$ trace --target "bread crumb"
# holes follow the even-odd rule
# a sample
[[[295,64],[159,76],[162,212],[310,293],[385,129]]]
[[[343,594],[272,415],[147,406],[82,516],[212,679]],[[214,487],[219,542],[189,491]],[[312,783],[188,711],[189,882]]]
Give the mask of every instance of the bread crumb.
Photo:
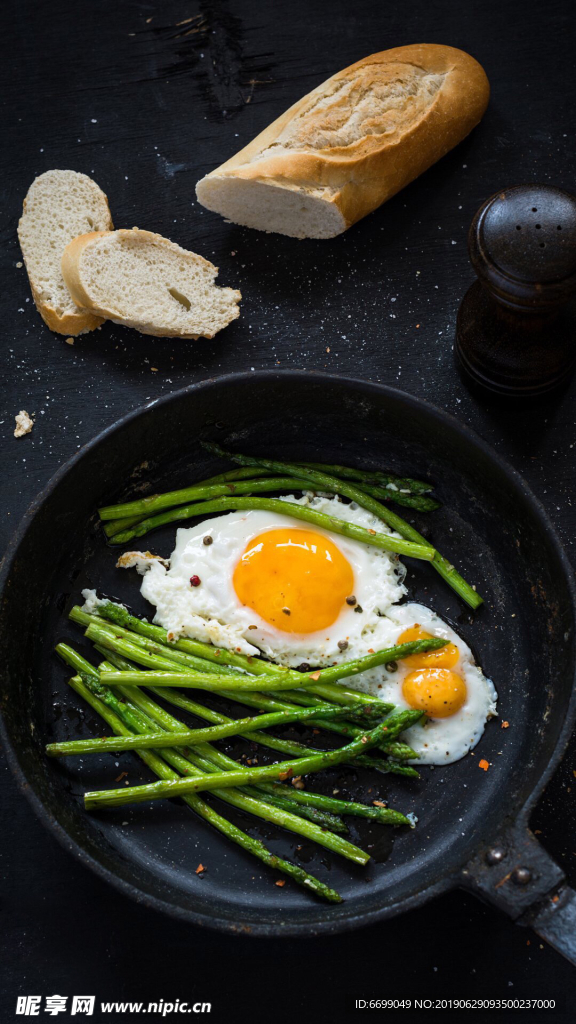
[[[70,345],[74,345],[75,341],[74,337],[69,337],[65,339],[66,344]]]
[[[277,880],[275,883],[276,886],[280,887],[284,887],[285,883],[285,880]]]
[[[506,729],[509,728],[509,722],[507,721],[502,721],[501,726],[502,729]]]
[[[16,426],[14,430],[14,437],[19,438],[31,432],[34,425],[34,420],[25,410],[21,410],[15,417]]]
[[[15,264],[16,268],[20,269],[24,266],[23,265],[22,261],[19,261]]]
[[[139,551],[129,551],[120,556],[116,564],[116,568],[122,568],[124,569],[135,568],[140,575],[144,574],[154,562],[158,562],[166,568],[169,568],[170,562],[166,559],[147,551],[143,552]]]

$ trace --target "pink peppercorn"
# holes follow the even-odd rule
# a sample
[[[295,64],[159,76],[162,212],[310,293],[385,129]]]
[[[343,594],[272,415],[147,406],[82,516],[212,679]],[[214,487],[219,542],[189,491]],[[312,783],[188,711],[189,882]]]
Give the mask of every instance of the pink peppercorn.
[[[201,583],[200,577],[198,575],[194,575],[190,577],[190,585],[194,587],[198,587]]]

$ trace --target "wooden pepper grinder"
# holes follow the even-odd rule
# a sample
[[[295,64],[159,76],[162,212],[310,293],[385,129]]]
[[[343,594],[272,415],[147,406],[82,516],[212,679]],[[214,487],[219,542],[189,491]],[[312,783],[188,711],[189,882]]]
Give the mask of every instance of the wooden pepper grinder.
[[[502,190],[486,201],[474,217],[469,234],[470,258],[478,278],[465,295],[458,312],[455,348],[456,361],[465,381],[486,396],[526,400],[548,396],[565,384],[576,363],[576,204],[576,197],[557,188],[545,185],[521,185]]]

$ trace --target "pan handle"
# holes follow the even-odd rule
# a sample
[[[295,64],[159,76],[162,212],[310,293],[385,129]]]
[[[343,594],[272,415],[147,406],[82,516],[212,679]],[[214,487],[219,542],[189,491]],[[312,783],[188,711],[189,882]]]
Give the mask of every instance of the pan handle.
[[[501,834],[499,838],[483,848],[464,868],[459,879],[461,886],[502,911],[520,925],[530,927],[543,939],[576,966],[576,892],[567,885],[562,871],[525,825],[515,824]]]
[[[576,966],[576,893],[571,887],[564,885],[552,896],[544,900],[526,922],[537,934]]]

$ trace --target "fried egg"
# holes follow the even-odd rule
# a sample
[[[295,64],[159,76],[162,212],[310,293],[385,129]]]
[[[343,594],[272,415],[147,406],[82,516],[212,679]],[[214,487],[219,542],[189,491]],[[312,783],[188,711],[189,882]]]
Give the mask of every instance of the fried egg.
[[[249,654],[263,653],[271,659],[295,667],[304,662],[316,666],[332,663],[344,648],[352,658],[364,655],[379,642],[379,625],[386,610],[405,595],[404,570],[396,555],[278,514],[255,510],[230,513],[177,531],[176,544],[168,568],[158,560],[151,561],[143,578],[142,595],[156,607],[155,622],[164,626],[172,637],[188,636]],[[316,510],[380,532],[391,532],[368,511],[332,498],[307,495],[301,498],[286,495],[283,500],[311,506]]]
[[[407,603],[387,609],[386,620],[389,631],[385,647],[435,636],[448,640],[446,647],[402,659],[390,666],[383,666],[354,677],[354,686],[395,705],[399,708],[422,710],[425,717],[402,735],[402,740],[411,746],[419,756],[418,764],[447,764],[460,759],[476,746],[482,735],[487,721],[496,714],[497,693],[492,680],[488,679],[477,664],[469,647],[460,636],[431,610],[420,604]]]

